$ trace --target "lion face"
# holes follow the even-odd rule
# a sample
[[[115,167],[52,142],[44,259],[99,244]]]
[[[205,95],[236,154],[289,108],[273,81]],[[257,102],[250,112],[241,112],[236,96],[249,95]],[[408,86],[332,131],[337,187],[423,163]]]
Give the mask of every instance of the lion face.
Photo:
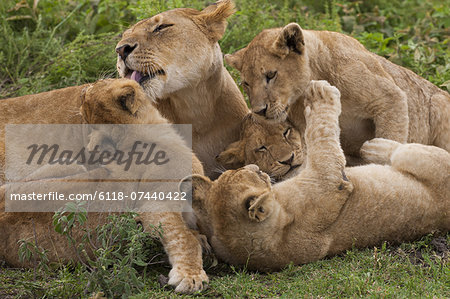
[[[184,180],[192,180],[192,206],[195,212],[200,230],[208,233],[211,238],[214,230],[217,234],[222,222],[226,226],[228,221],[230,225],[243,221],[248,221],[250,210],[254,211],[251,207],[256,201],[260,197],[267,194],[272,194],[271,187],[270,177],[259,169],[256,165],[248,165],[236,170],[229,170],[223,173],[217,180],[213,181],[204,176],[198,175],[194,175],[190,178]],[[258,221],[262,221],[264,217],[258,216]],[[232,219],[240,219],[240,221],[232,221]],[[230,228],[224,228],[226,232]],[[183,189],[183,182],[180,188]]]
[[[245,248],[251,248],[252,243],[256,236],[252,234],[261,232],[261,225],[268,228],[275,227],[281,207],[274,197],[269,176],[263,172],[255,165],[249,165],[236,170],[229,170],[223,173],[217,180],[213,181],[206,177],[197,175],[185,180],[181,185],[181,190],[188,179],[192,181],[192,206],[195,212],[199,229],[206,235],[217,256],[225,261],[244,262],[248,255]],[[186,184],[186,189],[190,188],[190,184]],[[242,261],[236,260],[243,257]]]
[[[164,12],[139,22],[123,33],[122,39],[115,48],[118,54],[117,67],[120,76],[135,80],[143,87],[146,93],[154,99],[166,97],[170,94],[188,87],[196,86],[200,81],[217,68],[222,67],[222,55],[217,41],[222,37],[226,26],[226,20],[234,11],[234,6],[231,0],[224,0],[212,5],[201,11],[185,8],[176,9]]]
[[[268,118],[283,121],[287,116],[287,111],[290,105],[296,101],[303,93],[308,83],[311,79],[310,70],[307,54],[305,50],[303,35],[302,31],[299,25],[292,23],[283,28],[270,29],[265,30],[258,34],[246,48],[240,50],[233,54],[225,56],[226,62],[241,72],[242,83],[244,90],[248,95],[252,107],[252,111]]]
[[[303,164],[304,158],[300,133],[287,121],[277,123],[266,120],[262,117],[254,114],[249,114],[243,121],[240,140],[229,145],[230,146],[215,159],[226,168],[233,169],[250,164],[256,164],[261,170],[277,180],[281,179],[296,169]]]
[[[98,81],[86,88],[83,92],[80,112],[85,122],[91,124],[134,124],[157,123],[165,123],[166,121],[152,105],[150,100],[144,92],[140,85],[135,81],[127,79],[108,79]]]

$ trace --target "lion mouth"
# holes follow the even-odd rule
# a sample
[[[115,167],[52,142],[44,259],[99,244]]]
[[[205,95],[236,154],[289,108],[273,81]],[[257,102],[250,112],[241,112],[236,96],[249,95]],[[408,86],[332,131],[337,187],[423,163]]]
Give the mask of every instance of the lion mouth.
[[[130,69],[127,69],[125,77],[126,78],[133,80],[137,82],[141,85],[146,81],[154,78],[158,75],[165,75],[165,71],[161,69],[154,71],[155,72],[142,73],[138,71]]]
[[[299,167],[301,166],[301,164],[297,164],[295,165],[291,165],[287,172],[282,175],[283,176],[284,176],[290,173],[295,170]]]

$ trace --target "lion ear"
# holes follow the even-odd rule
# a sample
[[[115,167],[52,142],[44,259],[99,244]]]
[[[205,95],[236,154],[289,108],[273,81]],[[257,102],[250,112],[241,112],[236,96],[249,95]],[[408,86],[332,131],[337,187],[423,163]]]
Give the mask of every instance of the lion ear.
[[[203,207],[204,203],[207,198],[207,195],[213,183],[208,177],[196,174],[184,178],[179,185],[179,192],[185,192],[187,199],[192,201],[192,205],[194,209],[200,210],[204,210]]]
[[[225,62],[231,66],[239,71],[241,71],[243,63],[243,57],[246,50],[246,48],[242,48],[244,49],[241,49],[232,54],[226,54],[224,57]]]
[[[209,38],[215,42],[221,39],[225,31],[227,24],[226,19],[232,15],[236,11],[233,1],[229,0],[221,0],[223,1],[218,1],[202,10],[199,14],[193,18],[198,21],[198,24],[202,26],[205,30]]]
[[[228,146],[225,150],[216,157],[216,161],[228,169],[236,169],[244,166],[245,163],[244,158],[243,150],[241,141],[236,141]]]
[[[135,93],[134,89],[130,88],[127,88],[126,92],[125,92],[118,97],[118,102],[122,108],[123,110],[128,111],[132,114],[134,115],[142,104],[141,100],[139,100]]]
[[[283,28],[275,41],[272,45],[272,52],[276,55],[282,58],[286,56],[291,52],[299,54],[303,54],[305,45],[304,39],[301,27],[296,23],[290,23]]]
[[[272,205],[271,201],[273,200],[273,196],[271,192],[267,192],[254,199],[249,199],[246,203],[246,207],[248,211],[248,215],[251,221],[260,222],[261,222],[268,218],[270,214]]]

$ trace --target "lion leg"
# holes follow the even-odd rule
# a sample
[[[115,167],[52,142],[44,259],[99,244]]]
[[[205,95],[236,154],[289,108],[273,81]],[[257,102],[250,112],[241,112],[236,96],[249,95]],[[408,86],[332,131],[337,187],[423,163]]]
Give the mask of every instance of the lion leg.
[[[57,165],[45,164],[28,175],[23,178],[25,181],[34,180],[38,180],[56,178],[62,178],[78,174],[84,174],[89,171],[82,165],[75,164],[60,166],[62,165]]]
[[[441,184],[446,181],[448,186],[450,186],[450,153],[438,147],[419,144],[404,144],[397,147],[397,149],[393,151],[390,160],[392,167],[400,171],[408,173],[420,180],[434,184]],[[449,194],[450,190],[446,190],[447,194]]]
[[[375,137],[393,140],[401,143],[405,143],[408,141],[409,123],[408,108],[406,95],[399,89],[397,94],[391,96],[393,98],[384,98],[384,101],[378,106],[375,104],[372,106],[374,110]]]
[[[323,177],[329,182],[341,182],[342,180],[345,163],[345,157],[339,141],[340,130],[339,127],[339,116],[341,111],[340,96],[339,90],[325,81],[312,81],[306,91],[305,104],[305,110],[306,128],[305,132],[306,154],[306,165],[305,170],[312,171]]]
[[[450,97],[448,94],[440,93],[432,96],[431,101],[430,113],[431,137],[431,144],[444,149],[450,152],[450,117],[449,119],[450,111]]]
[[[426,181],[434,180],[439,183],[448,178],[450,171],[450,154],[443,149],[433,146],[418,144],[401,144],[391,140],[379,138],[375,138],[364,143],[361,149],[361,156],[367,161],[373,163],[391,165],[398,170],[412,175],[419,179]]]
[[[350,68],[343,70],[341,75],[346,82],[339,86],[354,86],[356,81],[358,85],[355,89],[350,89],[343,88],[342,92],[345,97],[346,106],[351,109],[354,107],[362,107],[362,117],[371,117],[375,125],[375,137],[389,139],[402,143],[406,143],[408,139],[409,127],[408,104],[407,97],[404,91],[399,88],[393,81],[391,77],[384,71],[381,65],[374,63],[369,68],[365,63],[361,62]],[[357,67],[358,71],[354,72]]]
[[[339,142],[340,129],[338,120],[341,109],[339,90],[325,81],[311,81],[310,85],[306,91],[305,106],[305,110],[306,128],[305,133],[306,153],[306,164],[305,168],[298,177],[302,182],[302,184],[314,185],[315,187],[309,190],[314,207],[315,213],[312,220],[319,231],[324,230],[335,221],[353,189],[353,185],[347,178],[344,172],[345,163],[346,163],[344,154]]]
[[[203,269],[202,254],[202,248],[198,236],[194,235],[183,220],[181,213],[168,213],[142,213],[139,218],[145,226],[150,224],[155,225],[161,224],[163,232],[162,235],[162,242],[171,264],[172,268],[169,274],[169,284],[175,287],[175,292],[186,293],[190,293],[202,290],[204,287],[203,283],[208,281],[208,277]]]
[[[379,138],[375,138],[365,142],[362,146],[360,152],[362,158],[366,161],[370,163],[381,164],[390,164],[391,157],[393,153],[401,144],[401,143],[387,139]]]
[[[410,174],[427,185],[430,191],[437,195],[435,199],[435,207],[439,212],[435,222],[440,223],[440,229],[447,232],[450,228],[450,197],[448,196],[450,193],[450,153],[443,149],[433,146],[418,144],[405,144],[399,146],[393,153],[391,157],[391,163],[392,167],[402,172]]]

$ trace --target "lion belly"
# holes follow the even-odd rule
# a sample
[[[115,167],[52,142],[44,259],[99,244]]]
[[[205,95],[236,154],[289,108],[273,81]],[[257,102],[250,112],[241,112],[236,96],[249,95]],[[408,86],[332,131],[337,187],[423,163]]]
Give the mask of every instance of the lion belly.
[[[336,222],[329,231],[334,240],[329,248],[329,254],[336,254],[353,246],[364,247],[377,245],[382,241],[398,242],[411,240],[439,228],[440,223],[440,206],[433,191],[410,175],[401,173],[391,167],[372,164],[360,167],[346,168],[346,174],[354,185],[354,190],[344,207]]]

